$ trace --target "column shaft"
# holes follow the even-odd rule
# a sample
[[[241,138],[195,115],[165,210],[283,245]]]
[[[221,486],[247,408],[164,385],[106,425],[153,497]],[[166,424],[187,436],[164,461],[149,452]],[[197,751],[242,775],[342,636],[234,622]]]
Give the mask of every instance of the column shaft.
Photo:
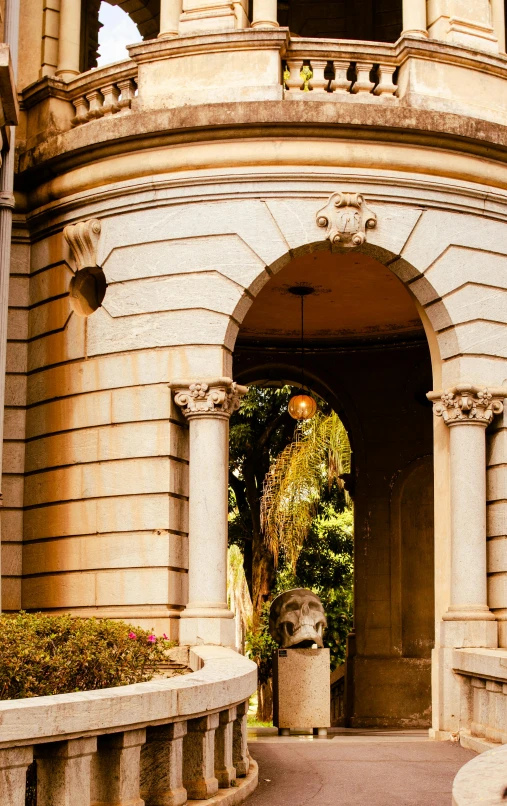
[[[173,37],[178,36],[179,32],[180,18],[182,11],[182,0],[161,0],[160,7],[160,30],[159,37]]]
[[[65,81],[70,81],[72,78],[80,73],[80,46],[81,24],[81,0],[61,0],[60,14],[58,61],[56,76]]]
[[[423,36],[428,36],[427,29],[426,0],[403,0],[403,33],[417,34]]]
[[[499,52],[505,52],[506,48],[506,38],[505,15],[505,9],[504,0],[492,0],[492,19],[494,32],[498,40]]]
[[[226,571],[227,567],[228,469],[228,418],[215,414],[208,417],[201,415],[190,420],[189,485],[189,554],[190,558],[189,577],[189,609],[213,608],[227,609]]]
[[[454,423],[450,428],[451,549],[452,559],[451,602],[449,610],[464,614],[469,613],[471,618],[493,618],[487,605],[486,530],[486,473],[485,432],[486,422],[463,421]]]
[[[206,382],[172,382],[171,386],[175,391],[175,401],[189,421],[190,442],[189,459],[189,602],[180,619],[180,644],[208,643],[235,646],[234,617],[227,604],[227,568],[229,452],[228,447],[229,417],[239,407],[241,397],[247,390],[226,377]]]
[[[277,14],[277,0],[253,0],[253,18],[251,24],[252,28],[274,28],[278,27]]]

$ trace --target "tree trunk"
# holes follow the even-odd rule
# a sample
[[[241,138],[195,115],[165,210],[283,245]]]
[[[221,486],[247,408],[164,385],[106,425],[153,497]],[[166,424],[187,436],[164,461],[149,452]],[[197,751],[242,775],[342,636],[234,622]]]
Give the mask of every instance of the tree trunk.
[[[265,683],[259,684],[258,689],[258,697],[257,720],[263,722],[271,722],[273,711],[273,696],[272,679],[270,679]]]

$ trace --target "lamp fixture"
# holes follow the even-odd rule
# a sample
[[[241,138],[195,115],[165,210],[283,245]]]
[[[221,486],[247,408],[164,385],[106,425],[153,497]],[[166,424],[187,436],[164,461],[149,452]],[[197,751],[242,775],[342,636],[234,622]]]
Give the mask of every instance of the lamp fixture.
[[[304,302],[306,297],[316,292],[312,286],[304,284],[298,284],[287,289],[288,293],[300,298],[301,306],[301,381],[302,393],[294,396],[290,399],[288,406],[289,413],[292,418],[299,421],[308,420],[314,417],[317,410],[317,404],[315,400],[309,393],[305,386],[304,360],[305,356],[304,333]]]

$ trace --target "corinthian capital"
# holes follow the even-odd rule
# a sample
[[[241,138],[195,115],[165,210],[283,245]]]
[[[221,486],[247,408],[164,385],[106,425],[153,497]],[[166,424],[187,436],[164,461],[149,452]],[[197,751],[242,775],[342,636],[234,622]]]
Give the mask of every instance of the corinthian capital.
[[[242,396],[247,393],[247,388],[238,384],[227,378],[219,378],[221,379],[196,382],[172,382],[169,387],[174,391],[175,403],[180,407],[187,418],[203,415],[215,414],[228,417],[239,408]]]
[[[507,388],[488,388],[462,384],[448,390],[428,393],[427,397],[432,401],[434,414],[441,417],[447,425],[466,423],[487,425],[492,422],[495,415],[502,413],[504,407],[503,400],[507,395]]]

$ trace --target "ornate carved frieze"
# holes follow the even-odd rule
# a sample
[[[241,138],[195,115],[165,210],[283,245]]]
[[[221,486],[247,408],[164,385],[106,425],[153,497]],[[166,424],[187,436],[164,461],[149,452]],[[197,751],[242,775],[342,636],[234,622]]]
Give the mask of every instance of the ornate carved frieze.
[[[86,268],[91,268],[97,266],[97,252],[98,242],[101,230],[101,224],[99,220],[95,219],[79,222],[73,225],[66,226],[63,231],[64,236],[71,250],[74,259],[76,271]]]
[[[216,414],[228,417],[239,408],[242,396],[247,393],[247,388],[239,385],[231,380],[222,378],[217,380],[189,383],[173,383],[169,385],[174,391],[174,398],[177,405],[181,407],[184,415],[189,418],[200,415]]]
[[[495,415],[502,413],[503,409],[503,398],[507,395],[507,390],[461,385],[439,393],[429,393],[428,398],[433,401],[433,410],[436,416],[440,416],[448,426],[460,423],[482,424],[486,426],[492,421]]]
[[[365,204],[363,196],[357,193],[334,193],[326,204],[317,214],[317,226],[327,229],[326,236],[332,244],[346,250],[357,248],[366,241],[367,230],[375,228],[377,221],[377,215]]]

